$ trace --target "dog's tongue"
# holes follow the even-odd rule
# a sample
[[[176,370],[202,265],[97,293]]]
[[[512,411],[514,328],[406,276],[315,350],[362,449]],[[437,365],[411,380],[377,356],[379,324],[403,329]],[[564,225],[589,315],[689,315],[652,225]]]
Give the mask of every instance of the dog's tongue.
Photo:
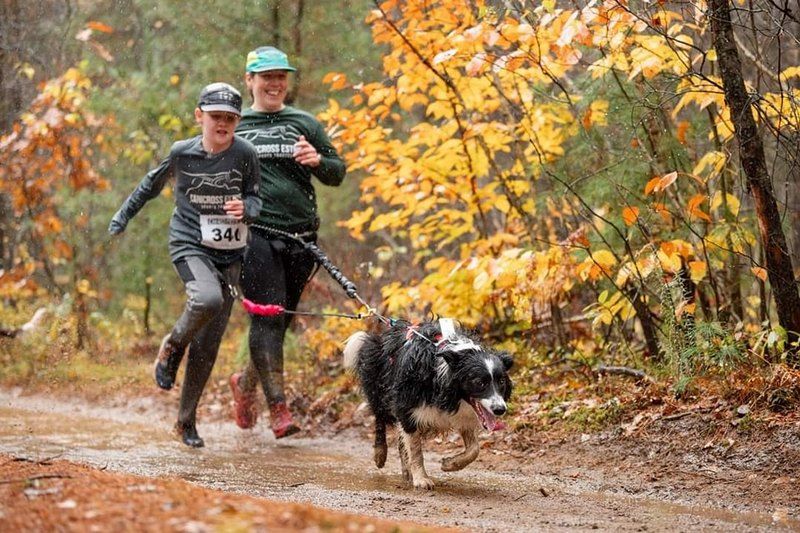
[[[506,424],[496,418],[495,415],[485,408],[478,399],[470,398],[469,402],[479,419],[482,425],[486,430],[491,431],[501,430],[506,428]]]

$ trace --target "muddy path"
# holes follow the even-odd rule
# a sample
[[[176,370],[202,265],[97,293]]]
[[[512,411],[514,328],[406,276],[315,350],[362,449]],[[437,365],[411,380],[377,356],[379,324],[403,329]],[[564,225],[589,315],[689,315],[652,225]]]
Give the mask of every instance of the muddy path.
[[[197,451],[185,447],[171,436],[169,416],[150,399],[132,400],[123,408],[92,405],[81,402],[0,391],[0,452],[33,459],[60,458],[114,471],[159,478],[177,477],[201,486],[275,500],[299,502],[351,513],[431,525],[458,527],[473,531],[557,531],[561,530],[668,531],[755,531],[800,530],[794,497],[777,502],[768,495],[751,499],[753,479],[743,478],[721,489],[701,476],[682,477],[680,484],[671,485],[662,472],[650,472],[658,482],[655,490],[643,490],[638,479],[625,474],[625,458],[620,458],[618,479],[606,468],[600,471],[587,466],[575,449],[563,449],[561,460],[540,464],[502,460],[485,449],[477,462],[461,472],[446,473],[438,466],[443,454],[426,451],[427,470],[437,484],[433,492],[417,492],[404,487],[394,449],[384,470],[379,471],[371,463],[371,444],[353,432],[329,438],[294,438],[276,442],[262,424],[250,431],[241,431],[230,422],[202,423],[198,426],[207,446]],[[796,480],[781,490],[796,492]],[[717,495],[728,494],[723,502]]]

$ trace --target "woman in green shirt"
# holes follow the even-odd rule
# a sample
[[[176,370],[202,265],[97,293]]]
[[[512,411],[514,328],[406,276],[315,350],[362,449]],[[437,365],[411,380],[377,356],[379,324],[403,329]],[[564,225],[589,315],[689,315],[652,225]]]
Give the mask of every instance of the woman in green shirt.
[[[258,154],[261,178],[260,196],[263,201],[260,214],[253,226],[243,265],[242,290],[248,299],[261,304],[278,304],[289,310],[295,310],[305,286],[315,271],[315,259],[301,244],[285,235],[289,234],[308,242],[315,242],[319,225],[316,197],[312,177],[329,186],[338,186],[345,177],[345,164],[332,145],[321,123],[311,114],[285,104],[288,88],[289,73],[296,70],[289,65],[287,55],[275,48],[266,46],[252,51],[247,55],[245,80],[253,101],[251,108],[245,111],[235,133],[253,144]],[[276,317],[252,316],[249,337],[251,362],[243,372],[232,375],[230,381],[234,396],[236,421],[241,428],[251,428],[257,421],[255,393],[260,380],[269,406],[272,430],[276,438],[283,438],[300,430],[293,420],[286,405],[283,371],[283,341],[292,316],[283,314]]]

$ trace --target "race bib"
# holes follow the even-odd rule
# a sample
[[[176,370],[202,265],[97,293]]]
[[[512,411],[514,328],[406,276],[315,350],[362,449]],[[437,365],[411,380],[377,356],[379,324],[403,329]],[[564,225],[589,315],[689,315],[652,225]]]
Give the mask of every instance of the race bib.
[[[210,248],[226,250],[244,248],[247,242],[248,230],[246,225],[230,216],[220,215],[200,215],[200,222],[202,238],[202,244]]]

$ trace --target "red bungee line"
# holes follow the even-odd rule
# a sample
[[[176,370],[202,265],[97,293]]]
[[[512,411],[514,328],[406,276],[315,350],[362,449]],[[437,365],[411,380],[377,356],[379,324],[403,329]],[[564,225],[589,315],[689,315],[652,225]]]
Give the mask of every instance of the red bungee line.
[[[284,313],[285,309],[283,306],[276,304],[258,304],[253,302],[246,298],[242,298],[242,304],[245,310],[249,313],[254,315],[274,317]]]

